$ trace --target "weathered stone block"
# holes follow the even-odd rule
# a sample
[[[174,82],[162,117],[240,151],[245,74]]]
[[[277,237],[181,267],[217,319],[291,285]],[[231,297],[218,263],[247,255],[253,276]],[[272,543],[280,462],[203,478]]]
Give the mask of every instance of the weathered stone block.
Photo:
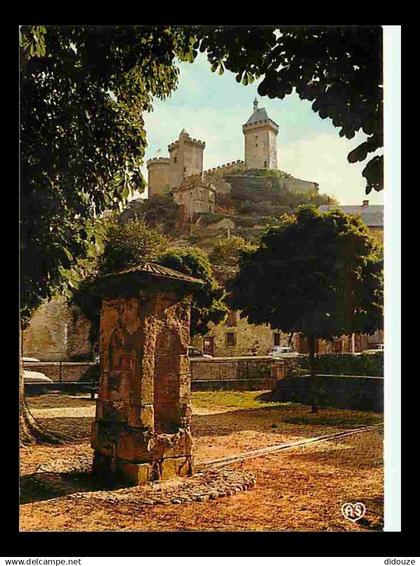
[[[145,405],[141,407],[140,412],[141,426],[149,428],[153,428],[154,424],[154,409],[153,405]]]
[[[185,476],[192,475],[192,458],[189,456],[183,456],[185,457],[171,458],[167,458],[163,460],[160,466],[161,474],[161,479],[169,479],[173,477],[178,476],[182,477]]]
[[[105,454],[95,451],[94,456],[92,468],[93,472],[99,479],[106,480],[109,476],[111,474],[115,472],[115,460],[111,455]]]
[[[191,394],[191,383],[190,374],[184,374],[180,376],[179,381],[179,397],[184,403],[189,402],[189,401]]]
[[[154,437],[146,431],[133,431],[131,430],[122,432],[118,440],[117,449],[117,456],[121,459],[133,462],[145,462],[150,461],[155,444]]]
[[[117,469],[118,473],[122,479],[126,482],[131,485],[140,485],[149,482],[152,478],[152,466],[147,463],[138,464],[127,462],[118,461],[117,465]]]
[[[177,434],[161,434],[156,436],[153,451],[153,457],[157,460],[161,460],[168,457],[188,456],[192,454],[192,437],[190,431],[182,428]]]
[[[126,329],[129,334],[133,334],[138,331],[141,325],[141,321],[139,317],[139,301],[137,297],[135,298],[131,298],[124,300],[122,308],[121,319]]]

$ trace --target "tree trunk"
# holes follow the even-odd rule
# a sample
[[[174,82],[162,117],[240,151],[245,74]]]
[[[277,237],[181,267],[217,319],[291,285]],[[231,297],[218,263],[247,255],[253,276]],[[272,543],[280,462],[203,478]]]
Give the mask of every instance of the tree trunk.
[[[22,356],[20,356],[19,363],[19,429],[20,445],[27,445],[33,443],[40,443],[59,444],[66,438],[60,434],[49,432],[39,425],[30,411],[26,402],[24,384],[24,374]],[[22,341],[22,333],[20,333],[20,341]]]
[[[311,335],[308,339],[309,352],[310,372],[310,386],[309,391],[310,391],[311,413],[318,413],[318,391],[316,379],[316,365],[315,350],[316,338]]]

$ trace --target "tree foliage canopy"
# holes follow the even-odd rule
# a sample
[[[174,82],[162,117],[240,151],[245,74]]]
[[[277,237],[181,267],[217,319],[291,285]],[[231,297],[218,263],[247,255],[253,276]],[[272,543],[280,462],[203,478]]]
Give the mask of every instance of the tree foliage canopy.
[[[131,201],[123,211],[120,216],[121,221],[124,222],[129,219],[141,219],[153,228],[159,228],[166,233],[171,234],[175,234],[180,218],[180,207],[173,199],[171,193],[167,193],[162,195],[157,195],[152,198],[146,199],[136,199]]]
[[[191,60],[192,41],[190,28],[177,26],[21,26],[21,276],[24,283],[21,298],[22,315],[27,315],[69,275],[64,272],[76,258],[85,257],[96,243],[95,224],[88,223],[106,209],[117,208],[133,190],[143,190],[144,184],[140,169],[146,146],[146,136],[142,114],[152,109],[152,97],[166,98],[176,86],[179,73],[175,60]]]
[[[143,261],[156,261],[157,257],[168,247],[168,240],[163,234],[149,226],[141,220],[131,220],[121,223],[116,220],[108,227],[107,239],[103,254],[99,257],[98,264],[98,276],[101,277],[109,273],[113,273],[139,265]]]
[[[256,251],[243,253],[240,262],[240,272],[233,281],[231,288],[231,304],[254,324],[268,323],[274,328],[289,332],[302,332],[306,337],[332,339],[337,336],[359,332],[373,333],[382,326],[382,272],[383,266],[374,242],[359,217],[347,215],[337,209],[323,214],[311,207],[301,207],[294,218],[289,218],[282,226],[269,229],[262,237],[260,246]]]
[[[222,239],[214,246],[209,258],[211,263],[215,265],[222,266],[232,267],[234,268],[238,266],[239,260],[242,252],[250,251],[255,249],[254,245],[248,242],[243,238],[239,236],[232,236],[229,238]]]
[[[180,60],[193,62],[199,51],[206,52],[213,71],[221,73],[226,69],[235,73],[237,80],[247,84],[262,76],[258,90],[261,95],[283,98],[295,88],[300,97],[313,102],[312,107],[322,118],[329,117],[342,134],[351,139],[360,128],[369,138],[349,154],[349,161],[361,161],[382,145],[382,77],[381,54],[382,31],[379,26],[284,27],[268,26],[26,26],[21,26],[21,275],[24,282],[21,295],[22,314],[26,316],[68,278],[75,260],[96,254],[99,238],[95,218],[105,210],[119,207],[133,190],[143,190],[144,184],[140,169],[146,146],[143,113],[151,110],[153,97],[166,98],[176,87],[179,74],[176,62]],[[374,156],[364,169],[368,191],[382,189],[382,157]]]
[[[216,324],[222,321],[225,317],[227,313],[227,308],[223,301],[225,295],[225,291],[217,282],[213,275],[211,265],[205,253],[200,248],[171,248],[158,258],[158,263],[162,265],[176,270],[188,275],[201,279],[205,283],[200,290],[194,293],[191,312],[191,336],[208,334],[210,321]]]
[[[382,26],[218,26],[201,28],[199,32],[200,41],[195,44],[202,52],[206,51],[214,72],[223,73],[225,69],[236,73],[236,80],[246,85],[261,77],[263,78],[257,89],[260,95],[283,99],[295,89],[300,98],[312,102],[312,108],[322,118],[330,118],[335,127],[340,128],[339,135],[352,139],[360,129],[368,138],[347,155],[350,162],[364,161],[368,155],[383,147]],[[366,181],[366,192],[383,189],[383,157],[375,154],[367,163],[363,171]]]
[[[105,275],[138,265],[143,261],[154,261],[168,247],[168,242],[165,236],[147,226],[143,221],[131,220],[121,224],[114,218],[107,223],[103,253],[97,258],[95,267],[91,269],[91,273],[84,278],[77,286],[72,293],[72,303],[78,306],[91,323],[90,340],[93,345],[98,340],[101,305],[102,297],[100,287],[101,280]]]

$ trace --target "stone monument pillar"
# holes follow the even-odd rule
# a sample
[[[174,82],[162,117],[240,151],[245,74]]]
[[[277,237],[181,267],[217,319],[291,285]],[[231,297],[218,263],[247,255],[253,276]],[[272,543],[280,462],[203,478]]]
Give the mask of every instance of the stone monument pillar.
[[[190,430],[191,410],[190,394],[191,390],[189,362],[187,352],[190,339],[190,308],[192,292],[203,282],[173,270],[151,263],[144,263],[138,267],[105,277],[102,288],[103,295],[100,328],[100,346],[101,372],[95,420],[92,429],[92,446],[94,450],[93,472],[99,479],[118,480],[134,485],[149,481],[193,474],[192,439]]]

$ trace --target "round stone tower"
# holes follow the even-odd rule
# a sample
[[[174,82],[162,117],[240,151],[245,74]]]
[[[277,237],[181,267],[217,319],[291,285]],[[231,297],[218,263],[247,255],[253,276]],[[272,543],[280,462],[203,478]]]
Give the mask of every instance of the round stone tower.
[[[159,157],[161,158],[152,158],[147,161],[148,177],[148,194],[149,198],[155,196],[163,194],[170,185],[170,158]]]
[[[258,101],[255,97],[254,104],[254,112],[242,128],[244,136],[245,154],[246,165],[248,169],[277,169],[277,145],[278,125],[268,117],[266,110],[258,107]]]

